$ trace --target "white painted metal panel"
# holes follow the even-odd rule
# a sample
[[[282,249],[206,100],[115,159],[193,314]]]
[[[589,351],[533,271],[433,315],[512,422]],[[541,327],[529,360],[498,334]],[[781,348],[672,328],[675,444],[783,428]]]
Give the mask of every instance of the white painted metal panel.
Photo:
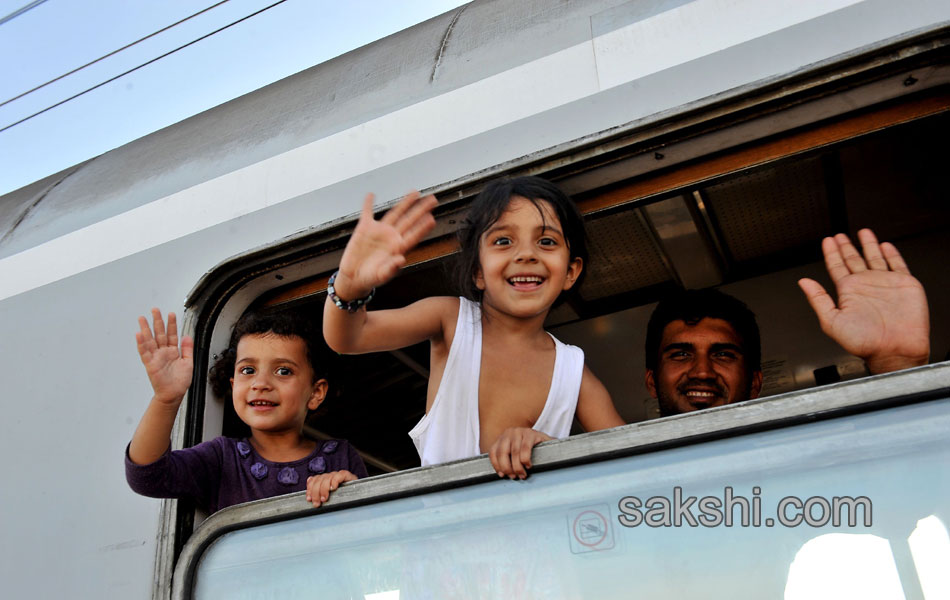
[[[370,120],[169,195],[0,259],[0,298],[7,297],[206,228],[457,143],[471,142],[483,135],[519,135],[505,127],[531,119],[530,130],[548,132],[546,137],[529,135],[494,152],[481,153],[478,161],[468,162],[463,172],[474,172],[552,146],[585,135],[659,113],[763,79],[795,71],[808,64],[950,18],[950,7],[932,0],[919,0],[896,11],[884,0],[776,3],[780,8],[761,9],[764,3],[717,0],[699,0],[670,10]],[[642,90],[649,76],[661,73],[672,76],[676,82],[655,105]],[[322,222],[347,215],[354,209],[357,200],[337,197],[327,213],[312,215]],[[415,187],[430,187],[446,180],[447,169],[434,168],[430,176],[415,183]],[[573,127],[565,127],[561,112],[572,107]],[[623,87],[621,93],[601,98],[606,91]],[[696,77],[696,61],[704,62],[701,76]],[[270,238],[256,238],[251,245],[266,243]],[[383,199],[397,197],[397,191],[380,195]],[[285,235],[307,224],[298,222]],[[616,108],[605,111],[604,102]],[[606,114],[615,121],[602,122]]]

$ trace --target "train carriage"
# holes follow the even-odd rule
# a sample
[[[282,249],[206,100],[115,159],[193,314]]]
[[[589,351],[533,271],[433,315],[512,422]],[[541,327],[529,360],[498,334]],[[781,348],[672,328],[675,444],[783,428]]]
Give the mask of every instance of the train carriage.
[[[0,200],[0,346],[10,383],[1,439],[8,460],[2,494],[3,582],[9,597],[211,598],[324,596],[346,598],[489,597],[625,597],[629,594],[734,597],[842,595],[936,598],[950,587],[940,561],[949,556],[950,377],[946,363],[866,379],[863,365],[823,336],[794,281],[823,275],[818,244],[823,235],[866,227],[898,245],[930,298],[933,364],[950,353],[950,289],[943,267],[950,259],[945,140],[948,132],[950,6],[934,0],[909,1],[597,0],[579,2],[479,0],[283,80],[6,195]],[[307,427],[310,436],[350,438],[377,476],[342,487],[322,509],[312,509],[299,494],[232,507],[207,518],[185,502],[142,499],[127,490],[120,455],[150,394],[131,342],[136,316],[152,306],[184,311],[184,328],[196,338],[197,374],[175,427],[175,448],[238,432],[233,413],[210,393],[205,372],[233,324],[246,310],[297,311],[320,320],[328,277],[336,267],[366,191],[375,191],[380,212],[413,187],[437,194],[436,228],[410,256],[402,275],[380,290],[374,306],[398,306],[427,295],[449,293],[456,225],[479,190],[494,177],[524,174],[548,177],[574,196],[588,221],[592,266],[576,298],[552,311],[547,325],[560,339],[581,346],[629,426],[544,444],[536,450],[536,470],[526,482],[498,481],[485,457],[421,469],[406,433],[425,411],[426,349],[344,358],[328,410]],[[715,287],[740,297],[757,313],[762,331],[767,396],[749,402],[660,420],[643,386],[643,335],[654,302],[674,289]],[[667,524],[635,503],[673,495],[736,500],[733,523]],[[836,527],[832,508],[851,510]]]

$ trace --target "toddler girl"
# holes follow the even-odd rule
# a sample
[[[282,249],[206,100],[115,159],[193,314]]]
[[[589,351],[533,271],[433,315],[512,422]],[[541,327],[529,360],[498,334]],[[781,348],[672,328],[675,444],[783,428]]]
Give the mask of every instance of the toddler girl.
[[[492,182],[477,197],[459,231],[461,266],[458,273],[464,297],[430,297],[396,310],[365,311],[362,307],[371,299],[374,288],[390,280],[405,262],[405,254],[435,225],[431,212],[438,202],[432,195],[422,198],[414,191],[378,221],[372,217],[373,196],[367,196],[357,227],[342,256],[339,270],[331,280],[324,315],[324,334],[330,347],[344,354],[393,350],[426,340],[430,341],[430,375],[425,416],[410,433],[424,465],[470,457],[487,451],[498,476],[525,478],[533,446],[541,441],[568,436],[575,413],[588,432],[624,424],[603,385],[585,366],[581,349],[563,344],[542,329],[545,318],[561,294],[576,285],[584,269],[586,247],[582,217],[573,202],[555,185],[534,176]]]
[[[340,483],[368,475],[357,451],[344,440],[314,442],[301,434],[308,411],[317,408],[325,399],[328,387],[306,322],[284,314],[267,315],[247,314],[235,324],[228,349],[219,358],[210,372],[215,393],[231,396],[235,412],[250,429],[250,436],[243,439],[220,437],[183,450],[170,451],[170,435],[177,411],[191,382],[193,369],[193,341],[186,335],[179,346],[175,313],[169,313],[167,330],[159,309],[152,309],[154,334],[144,316],[139,318],[140,330],[136,335],[139,353],[155,392],[126,452],[126,478],[132,490],[150,497],[190,498],[209,513],[243,502],[305,490],[309,501],[318,507]]]

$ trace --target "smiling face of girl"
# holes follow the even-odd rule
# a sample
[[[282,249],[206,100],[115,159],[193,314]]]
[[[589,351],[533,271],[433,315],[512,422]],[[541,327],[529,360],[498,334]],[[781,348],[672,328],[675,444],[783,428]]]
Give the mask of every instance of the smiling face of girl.
[[[234,376],[231,380],[233,406],[239,418],[255,432],[280,433],[301,431],[308,411],[317,408],[325,397],[327,386],[326,380],[321,379],[314,381],[314,374],[308,358],[306,343],[298,336],[280,336],[272,333],[244,335],[237,344]]]
[[[552,206],[546,201],[533,201],[514,195],[501,216],[482,235],[479,241],[479,267],[474,278],[477,288],[483,292],[482,307],[520,318],[528,318],[546,314],[562,292],[571,288],[582,271],[584,261],[580,258],[573,259],[559,220]]]

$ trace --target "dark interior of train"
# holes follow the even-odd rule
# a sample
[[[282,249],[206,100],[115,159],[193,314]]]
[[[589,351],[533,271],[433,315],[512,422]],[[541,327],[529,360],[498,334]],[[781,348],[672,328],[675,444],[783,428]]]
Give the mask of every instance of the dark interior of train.
[[[758,316],[763,338],[764,396],[865,375],[863,364],[824,337],[795,281],[802,276],[814,277],[833,290],[821,263],[820,240],[827,235],[870,227],[882,241],[894,242],[927,290],[931,309],[932,361],[946,360],[950,346],[950,286],[944,270],[950,262],[950,199],[946,149],[950,114],[941,113],[893,125],[835,143],[820,144],[759,165],[729,170],[643,198],[641,178],[624,179],[582,190],[567,177],[553,176],[570,189],[586,215],[591,256],[586,279],[574,298],[551,311],[546,327],[561,340],[584,348],[589,368],[606,384],[621,415],[630,423],[659,416],[643,384],[643,342],[646,322],[657,300],[672,289],[718,287],[746,302]],[[417,455],[407,433],[424,414],[429,359],[427,343],[394,352],[339,357],[330,384],[335,393],[308,421],[309,434],[349,439],[367,457],[371,474],[419,466]],[[454,254],[450,253],[413,265],[378,291],[370,309],[397,308],[429,295],[455,295],[450,278]],[[252,309],[301,311],[308,318],[321,319],[326,292],[288,294],[283,287],[261,297]],[[241,424],[228,406],[223,434],[241,436]]]

